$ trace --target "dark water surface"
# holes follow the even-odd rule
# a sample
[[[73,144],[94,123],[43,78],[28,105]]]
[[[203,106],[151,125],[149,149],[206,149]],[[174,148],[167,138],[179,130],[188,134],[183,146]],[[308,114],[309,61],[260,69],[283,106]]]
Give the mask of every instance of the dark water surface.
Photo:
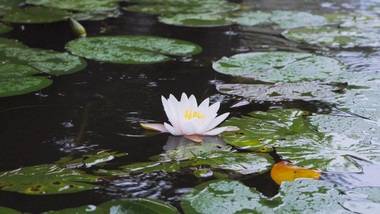
[[[215,88],[215,83],[228,81],[231,77],[214,72],[210,63],[222,57],[250,51],[285,51],[321,53],[335,57],[348,66],[349,72],[360,71],[379,71],[379,49],[361,49],[329,50],[319,47],[300,44],[286,40],[276,31],[269,28],[254,28],[238,26],[228,26],[208,28],[193,28],[170,26],[157,22],[157,16],[138,13],[125,12],[122,16],[116,19],[82,22],[89,36],[106,35],[149,35],[180,39],[198,44],[203,48],[203,52],[195,56],[176,59],[165,63],[142,65],[129,65],[97,62],[88,60],[88,68],[75,74],[53,77],[54,83],[49,87],[37,93],[5,98],[0,98],[0,128],[1,132],[0,171],[12,170],[20,167],[54,162],[65,156],[78,156],[85,153],[107,149],[111,151],[126,152],[127,156],[119,158],[112,162],[110,168],[141,161],[147,161],[150,156],[160,154],[168,139],[168,133],[145,138],[138,122],[163,122],[167,120],[161,104],[161,95],[167,96],[172,93],[178,98],[182,92],[195,95],[200,100],[210,96],[213,101],[222,101],[220,112],[228,111],[234,116],[257,110],[265,110],[277,108],[296,108],[313,112],[333,112],[332,106],[319,102],[304,102],[300,101],[275,103],[257,102],[243,108],[229,109],[233,102],[232,98],[219,94]],[[174,175],[159,172],[117,179],[111,182],[105,182],[102,188],[75,194],[44,196],[36,196],[0,191],[0,205],[32,213],[98,203],[112,199],[139,197],[146,197],[164,200],[179,208],[180,197],[192,187],[206,180],[179,174]],[[64,44],[73,39],[67,21],[49,24],[14,25],[16,29],[4,36],[17,40],[31,47],[64,51]],[[272,0],[248,1],[235,2],[253,5],[257,10],[268,11],[278,9],[305,11],[317,14],[337,12],[346,13],[363,11],[367,6],[367,2],[342,0],[332,2],[307,0],[278,1]],[[273,195],[277,188],[269,178],[268,173],[257,179],[258,189],[268,195]]]

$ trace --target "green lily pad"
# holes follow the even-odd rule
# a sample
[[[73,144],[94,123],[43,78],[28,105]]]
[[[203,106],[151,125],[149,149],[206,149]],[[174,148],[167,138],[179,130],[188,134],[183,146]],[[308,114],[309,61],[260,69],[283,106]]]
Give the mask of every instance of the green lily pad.
[[[366,191],[360,196],[357,191],[346,194],[334,185],[323,181],[317,181],[309,179],[299,179],[293,182],[283,182],[277,195],[270,199],[265,197],[254,189],[248,187],[237,181],[221,179],[208,182],[197,186],[191,191],[185,194],[181,203],[181,206],[185,213],[321,213],[350,213],[361,210],[359,213],[368,213],[363,210],[372,211],[379,207],[379,203],[374,202],[365,198]]]
[[[47,78],[48,77],[36,76],[26,76],[24,77],[16,77],[0,78],[0,97],[14,96],[17,95],[25,94],[43,89],[51,85],[53,81]]]
[[[67,53],[63,53],[50,50],[46,50],[34,48],[29,48],[22,44],[13,40],[6,39],[4,38],[0,38],[0,57],[3,63],[17,64],[26,65],[45,73],[56,75],[68,74],[72,73],[77,72],[85,68],[87,64],[84,60],[76,56],[73,56]]]
[[[84,11],[88,11],[109,10],[115,10],[118,6],[118,2],[122,0],[95,0],[97,1],[89,0],[83,0],[79,1],[75,0],[27,0],[26,2],[30,4],[41,5],[48,7],[55,8],[71,10]]]
[[[334,96],[338,93],[335,93],[344,89],[344,87],[339,85],[323,84],[312,82],[305,82],[303,83],[286,83],[264,84],[221,84],[216,86],[216,88],[219,92],[231,95],[235,95],[253,100],[273,101],[296,100],[314,100]]]
[[[192,5],[197,4],[218,3],[225,3],[228,1],[224,0],[130,0],[130,2],[135,3],[143,3],[158,4],[162,4],[179,5],[188,4]]]
[[[326,27],[322,26],[320,27],[307,27],[289,30],[282,32],[283,36],[290,40],[312,44],[334,47],[356,47],[354,46],[363,47],[376,47],[380,46],[380,36],[378,33],[371,31],[365,31],[362,29],[357,29],[353,28],[347,29],[342,28]]]
[[[0,213],[13,214],[22,214],[22,212],[9,208],[0,206]]]
[[[195,44],[181,40],[156,37],[142,36],[105,36],[103,37],[92,37],[76,39],[66,44],[66,49],[76,55],[82,56],[94,60],[118,63],[134,64],[155,63],[171,60],[171,58],[162,54],[167,54],[183,56],[187,56],[201,52],[201,47]]]
[[[101,214],[108,213],[133,213],[156,214],[177,214],[179,213],[176,208],[162,201],[156,199],[138,198],[133,198],[131,199],[123,199],[110,201],[102,203],[96,206],[92,205],[88,205],[75,208],[70,208],[61,210],[45,212],[42,214],[62,214],[83,213],[97,213]]]
[[[28,75],[38,74],[40,71],[36,69],[26,65],[18,64],[0,64],[0,78],[9,77],[25,76]]]
[[[1,23],[0,24],[0,34],[9,32],[10,31],[13,29],[12,27],[5,25]]]
[[[7,14],[16,12],[16,11],[20,10],[19,8],[19,4],[25,1],[23,0],[0,0],[0,16],[3,16]]]
[[[262,81],[273,82],[303,82],[307,81],[320,80],[322,81],[335,76],[345,71],[346,70],[343,64],[336,60],[328,57],[316,56],[311,54],[305,53],[277,52],[257,52],[253,53],[247,53],[239,54],[229,57],[224,57],[213,63],[212,68],[217,71],[224,74],[254,78]]]
[[[329,23],[338,23],[340,27],[352,28],[363,29],[375,29],[380,27],[380,19],[376,16],[367,16],[359,14],[324,14],[323,16],[326,18]]]
[[[258,11],[256,12],[236,11],[228,13],[227,19],[237,24],[247,26],[254,26],[270,24],[273,22],[271,20],[272,14],[270,13]]]
[[[233,24],[234,23],[230,20],[226,19],[223,15],[219,14],[175,14],[177,15],[168,16],[164,16],[159,18],[159,22],[165,23],[165,24],[182,26],[201,27],[207,27],[220,26]]]
[[[39,165],[26,167],[4,172],[0,172],[0,190],[13,191],[26,194],[57,194],[78,192],[97,188],[98,186],[94,184],[89,184],[99,181],[100,177],[85,172],[74,168],[87,168],[99,163],[111,160],[116,156],[119,156],[123,154],[119,154],[111,153],[102,151],[92,156],[86,156],[86,157],[73,160],[70,158],[64,158],[52,164]]]
[[[238,131],[222,133],[222,138],[232,145],[256,151],[272,145],[277,141],[285,140],[286,142],[304,138],[319,139],[323,139],[324,135],[315,131],[313,127],[309,127],[304,119],[304,117],[310,113],[305,111],[291,110],[271,110],[267,112],[258,111],[249,113],[248,116],[243,116],[240,118],[233,117],[225,121],[221,126],[235,126],[240,127]]]
[[[134,5],[123,8],[128,11],[147,13],[154,14],[170,15],[179,14],[204,14],[217,13],[229,11],[236,10],[240,8],[239,4],[229,3],[225,2],[217,3],[211,2],[213,3],[197,4],[172,4],[168,3],[162,4]]]
[[[131,173],[151,173],[157,171],[174,172],[178,171],[182,168],[192,166],[192,168],[197,167],[202,167],[199,169],[194,171],[194,174],[202,174],[201,171],[207,171],[207,176],[213,175],[213,169],[220,169],[232,171],[241,174],[261,173],[267,171],[271,166],[272,159],[268,154],[256,153],[239,153],[228,146],[220,146],[219,144],[203,142],[201,144],[190,142],[185,145],[179,145],[176,149],[168,150],[164,153],[160,154],[156,162],[152,162],[138,163],[122,166],[124,172]],[[181,137],[173,137],[177,140],[182,141]]]
[[[43,7],[28,7],[11,14],[9,14],[3,18],[3,21],[7,22],[16,23],[48,23],[60,21],[65,20],[72,15],[72,13],[67,11],[58,9]]]
[[[275,28],[285,29],[294,28],[305,26],[318,26],[325,25],[327,22],[326,18],[322,16],[316,15],[311,14],[306,12],[286,11],[283,11],[277,10],[272,12],[272,15],[271,19],[273,23],[276,23],[272,26]]]

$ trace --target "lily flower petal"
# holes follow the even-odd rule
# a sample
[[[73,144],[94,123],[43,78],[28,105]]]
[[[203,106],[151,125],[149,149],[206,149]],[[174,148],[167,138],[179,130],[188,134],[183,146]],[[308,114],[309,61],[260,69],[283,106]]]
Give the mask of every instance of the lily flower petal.
[[[164,124],[154,123],[140,123],[140,125],[144,128],[149,130],[153,130],[163,132],[170,132],[165,128]]]
[[[220,128],[216,128],[209,131],[203,134],[206,135],[211,135],[209,136],[217,135],[227,130],[228,127],[218,127]]]
[[[178,136],[183,134],[178,130],[170,125],[166,123],[164,123],[165,128],[173,135]]]

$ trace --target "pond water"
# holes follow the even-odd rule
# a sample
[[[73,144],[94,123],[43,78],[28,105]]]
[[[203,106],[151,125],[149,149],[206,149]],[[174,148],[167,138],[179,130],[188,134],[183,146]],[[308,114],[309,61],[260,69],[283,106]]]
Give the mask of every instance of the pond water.
[[[231,112],[230,117],[239,117],[253,111],[265,111],[279,109],[298,109],[320,114],[349,115],[330,102],[318,101],[282,101],[274,102],[254,101],[247,105],[236,108],[230,108],[239,98],[222,94],[215,89],[217,84],[234,82],[234,77],[216,72],[210,65],[224,56],[231,56],[239,53],[284,51],[316,54],[332,57],[342,62],[347,68],[347,72],[364,72],[373,73],[380,72],[380,49],[376,47],[338,48],[330,48],[291,41],[283,37],[280,30],[273,29],[269,26],[257,27],[234,25],[211,27],[186,27],[167,25],[157,21],[157,16],[143,13],[123,11],[119,18],[109,18],[102,21],[81,21],[87,32],[87,37],[110,35],[148,35],[185,40],[200,45],[203,50],[200,54],[186,57],[175,56],[173,60],[154,64],[120,64],[87,60],[88,66],[82,71],[70,75],[50,76],[54,84],[42,90],[23,95],[0,98],[1,139],[0,162],[0,171],[6,171],[28,166],[51,163],[68,156],[77,158],[84,154],[92,154],[102,150],[127,153],[126,156],[116,158],[106,165],[106,169],[116,169],[120,166],[140,162],[150,161],[150,157],[163,153],[169,142],[169,134],[154,134],[142,129],[139,122],[162,122],[167,121],[161,102],[161,95],[168,97],[171,93],[177,97],[183,92],[196,95],[198,102],[210,96],[211,102],[221,101],[220,113]],[[92,204],[96,205],[113,199],[130,198],[148,198],[159,199],[172,205],[182,212],[181,197],[193,187],[215,178],[190,176],[188,172],[168,173],[161,171],[150,173],[144,173],[121,177],[116,177],[103,181],[100,188],[76,193],[51,195],[33,195],[4,191],[0,191],[0,206],[8,207],[24,212],[37,213]],[[296,0],[259,0],[255,1],[244,0],[234,2],[253,6],[254,10],[266,11],[279,10],[305,11],[314,14],[337,13],[358,13],[373,15],[369,8],[380,4],[378,1],[351,0],[328,1]],[[75,38],[69,28],[67,20],[45,24],[12,24],[14,30],[1,36],[11,39],[15,39],[30,47],[65,52],[65,44]],[[271,197],[277,194],[279,186],[272,181],[268,171],[258,176],[248,175],[238,177],[246,186],[254,187],[263,194]],[[343,175],[326,173],[326,179],[339,184],[340,177],[354,183],[355,178]],[[364,175],[368,184],[375,185],[378,178]],[[119,4],[128,7],[129,3],[123,2]]]

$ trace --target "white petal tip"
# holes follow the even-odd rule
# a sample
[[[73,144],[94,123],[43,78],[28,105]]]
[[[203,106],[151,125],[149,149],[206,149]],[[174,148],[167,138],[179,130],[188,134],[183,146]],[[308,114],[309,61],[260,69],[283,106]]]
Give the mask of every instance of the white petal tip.
[[[145,128],[144,129],[157,131],[164,132],[168,132],[168,131],[163,124],[155,123],[140,123],[141,127]]]

